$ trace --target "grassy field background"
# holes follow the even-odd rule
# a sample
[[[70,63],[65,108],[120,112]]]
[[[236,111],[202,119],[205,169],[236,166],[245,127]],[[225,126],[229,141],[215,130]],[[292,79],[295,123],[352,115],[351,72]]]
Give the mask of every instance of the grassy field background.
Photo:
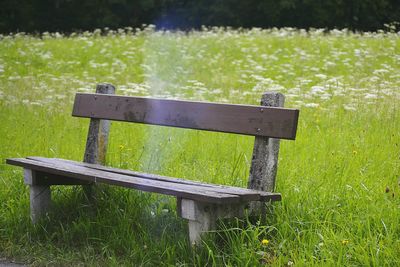
[[[345,30],[325,32],[321,30],[269,29],[235,30],[209,27],[195,32],[155,32],[151,26],[133,33],[131,29],[103,32],[99,30],[66,36],[46,33],[41,37],[20,34],[0,37],[0,256],[37,265],[94,265],[255,266],[259,265],[288,266],[400,266],[400,41],[399,33],[351,33]],[[286,95],[286,106],[301,109],[297,141],[282,141],[276,191],[283,193],[283,201],[270,207],[266,224],[250,223],[245,219],[221,223],[219,230],[205,240],[202,248],[191,250],[186,234],[187,226],[183,220],[176,217],[174,198],[118,188],[108,188],[95,207],[88,205],[79,187],[53,187],[54,206],[51,213],[37,226],[30,225],[28,188],[23,184],[22,169],[5,165],[6,157],[43,156],[82,160],[89,120],[70,117],[75,92],[94,92],[96,84],[102,82],[114,83],[119,94],[233,103],[257,104],[264,91],[279,91]],[[254,138],[226,134],[119,123],[112,124],[107,165],[197,180],[246,187]],[[270,240],[266,246],[260,242],[264,239]]]

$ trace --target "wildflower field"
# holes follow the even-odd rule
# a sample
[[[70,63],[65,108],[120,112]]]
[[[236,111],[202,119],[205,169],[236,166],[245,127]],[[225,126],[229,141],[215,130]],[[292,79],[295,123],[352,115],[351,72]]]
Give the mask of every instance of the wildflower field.
[[[45,33],[39,36],[20,34],[0,36],[0,257],[38,265],[155,266],[256,266],[261,265],[286,266],[400,266],[400,34],[395,32],[353,33],[347,31],[299,30],[294,29],[242,30],[211,28],[190,32],[157,32],[151,26],[141,30],[123,29],[117,31],[99,30],[68,35]],[[267,223],[251,222],[245,219],[220,222],[219,229],[205,239],[202,248],[191,249],[187,237],[187,224],[175,214],[175,198],[119,188],[109,187],[93,207],[86,202],[80,187],[52,187],[54,205],[50,214],[34,227],[30,224],[28,187],[23,184],[21,168],[5,165],[7,157],[42,156],[82,160],[89,120],[71,117],[73,96],[77,92],[94,92],[96,84],[102,82],[114,83],[118,94],[232,103],[257,104],[264,91],[280,91],[286,96],[285,107],[300,108],[299,126],[296,141],[281,141],[276,192],[282,193],[283,201],[268,207]],[[246,187],[254,137],[113,122],[111,129],[107,165],[177,177]]]

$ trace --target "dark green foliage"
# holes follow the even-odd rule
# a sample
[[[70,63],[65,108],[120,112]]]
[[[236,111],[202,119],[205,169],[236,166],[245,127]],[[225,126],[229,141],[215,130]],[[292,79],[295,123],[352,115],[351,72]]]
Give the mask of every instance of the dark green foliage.
[[[56,31],[69,32],[79,30],[90,30],[107,27],[114,28],[130,26],[135,27],[145,24],[155,24],[158,28],[175,29],[186,29],[197,28],[202,25],[213,26],[254,27],[289,27],[307,28],[311,27],[322,28],[347,28],[355,30],[375,30],[384,28],[384,24],[400,20],[400,2],[396,0],[283,0],[249,0],[245,1],[235,0],[198,0],[194,1],[182,0],[44,0],[2,0],[0,4],[0,32],[4,33],[22,31],[31,32]]]

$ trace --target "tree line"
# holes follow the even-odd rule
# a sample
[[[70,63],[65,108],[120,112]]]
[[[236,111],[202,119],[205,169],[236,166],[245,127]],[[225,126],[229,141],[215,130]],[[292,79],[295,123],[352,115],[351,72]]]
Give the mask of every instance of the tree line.
[[[352,30],[373,31],[384,28],[385,24],[400,20],[400,0],[394,0],[191,0],[50,0],[0,0],[0,32],[4,33],[15,32],[33,32],[54,31],[65,32],[80,31],[108,27],[113,29],[127,26],[134,27],[139,27],[143,24],[155,24],[157,28],[170,29],[180,29],[185,30],[205,26],[227,26],[248,28],[253,27],[261,27],[266,28],[273,27],[322,28],[347,28]]]

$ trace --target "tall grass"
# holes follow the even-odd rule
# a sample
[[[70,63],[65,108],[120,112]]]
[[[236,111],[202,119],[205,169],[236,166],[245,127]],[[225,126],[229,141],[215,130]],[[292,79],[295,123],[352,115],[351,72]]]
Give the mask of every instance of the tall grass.
[[[128,32],[87,33],[64,36],[57,34],[44,34],[41,38],[22,34],[0,37],[0,256],[38,265],[217,265],[240,266],[272,265],[277,266],[343,265],[350,266],[400,266],[399,186],[400,172],[400,41],[397,33],[350,33],[346,31],[323,32],[317,29],[309,32],[294,29],[237,31],[213,28],[187,33],[154,32],[150,27],[132,34]],[[269,207],[266,224],[250,223],[247,218],[221,222],[219,229],[206,238],[202,247],[193,251],[188,243],[185,222],[176,215],[174,198],[113,187],[111,186],[94,207],[87,204],[79,187],[53,187],[54,205],[50,214],[36,227],[29,222],[29,199],[27,187],[23,183],[21,169],[5,165],[5,158],[37,155],[82,160],[89,120],[70,117],[75,92],[93,92],[97,82],[109,82],[116,85],[118,94],[237,103],[257,104],[263,91],[280,91],[286,95],[286,106],[301,109],[297,141],[282,141],[277,181],[277,191],[282,193],[284,200]],[[107,165],[215,183],[246,187],[252,150],[253,138],[235,135],[120,123],[112,123]],[[262,239],[270,240],[267,246],[261,243]]]

